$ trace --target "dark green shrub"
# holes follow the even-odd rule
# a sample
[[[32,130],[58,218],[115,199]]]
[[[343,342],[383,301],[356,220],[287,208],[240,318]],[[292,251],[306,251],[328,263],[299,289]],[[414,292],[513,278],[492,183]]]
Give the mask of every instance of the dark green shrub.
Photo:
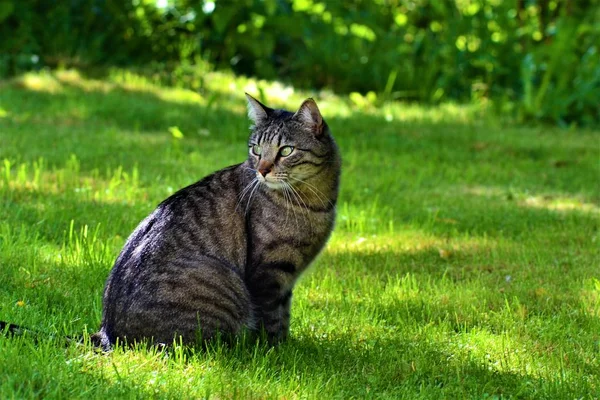
[[[236,73],[286,81],[298,86],[316,88],[328,87],[338,92],[378,92],[380,99],[399,99],[432,103],[449,100],[470,101],[488,98],[502,110],[513,110],[522,121],[543,120],[561,124],[600,124],[600,58],[598,54],[600,39],[600,14],[597,0],[467,0],[445,1],[423,0],[218,0],[214,1],[170,0],[77,0],[61,1],[29,0],[0,0],[0,75],[4,76],[43,66],[72,65],[83,67],[91,65],[151,66],[163,66],[169,82],[181,76],[185,85],[196,88],[201,86],[191,66],[200,59],[222,68],[232,68]]]

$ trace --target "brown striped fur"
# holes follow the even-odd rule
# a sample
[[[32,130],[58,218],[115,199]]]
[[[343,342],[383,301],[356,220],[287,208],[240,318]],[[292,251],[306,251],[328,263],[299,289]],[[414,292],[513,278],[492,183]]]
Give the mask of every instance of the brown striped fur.
[[[270,340],[277,342],[288,335],[292,289],[298,277],[309,265],[324,246],[333,228],[341,165],[338,149],[313,99],[306,100],[296,113],[268,108],[247,94],[249,115],[254,123],[249,140],[249,155],[246,162],[220,170],[196,183],[179,191],[167,199],[135,229],[118,257],[105,286],[101,329],[92,337],[95,343],[107,349],[116,342],[148,340],[168,344],[180,336],[185,344],[213,338],[218,332],[233,336],[245,330],[264,330]]]

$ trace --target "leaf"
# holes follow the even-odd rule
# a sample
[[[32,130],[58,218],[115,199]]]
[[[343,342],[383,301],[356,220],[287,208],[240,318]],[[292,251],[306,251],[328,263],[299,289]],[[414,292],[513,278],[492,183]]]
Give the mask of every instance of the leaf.
[[[183,133],[181,131],[177,126],[172,126],[174,127],[169,127],[168,130],[175,139],[183,139],[184,137]]]

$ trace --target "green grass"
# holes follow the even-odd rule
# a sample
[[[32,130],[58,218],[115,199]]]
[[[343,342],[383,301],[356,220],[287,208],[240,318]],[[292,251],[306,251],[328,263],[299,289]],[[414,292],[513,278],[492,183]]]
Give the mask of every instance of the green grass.
[[[48,333],[37,340],[32,335],[0,340],[0,398],[203,398],[482,398],[591,399],[600,397],[600,134],[596,131],[568,131],[544,127],[504,126],[477,107],[448,105],[432,109],[400,104],[374,108],[354,105],[329,93],[314,94],[342,150],[344,167],[337,226],[329,245],[295,289],[290,340],[276,349],[245,342],[228,348],[217,344],[205,351],[175,347],[169,351],[143,348],[100,355],[88,346],[64,345],[61,336],[93,332],[100,324],[103,283],[122,244],[137,223],[169,194],[215,170],[245,159],[248,129],[243,92],[262,93],[268,105],[296,108],[307,94],[277,85],[213,73],[203,94],[155,86],[127,72],[114,71],[101,80],[86,79],[75,72],[29,75],[0,85],[0,318]],[[172,127],[177,127],[184,138],[175,138]]]

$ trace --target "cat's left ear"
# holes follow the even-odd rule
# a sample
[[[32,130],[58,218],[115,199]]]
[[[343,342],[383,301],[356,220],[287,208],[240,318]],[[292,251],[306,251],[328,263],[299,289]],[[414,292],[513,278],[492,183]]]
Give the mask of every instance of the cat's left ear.
[[[269,116],[274,110],[264,105],[254,98],[247,93],[245,93],[246,97],[248,101],[248,116],[254,123],[257,126],[267,120]]]
[[[321,136],[324,131],[324,125],[322,116],[315,101],[311,97],[303,102],[298,111],[294,114],[294,118],[300,122],[317,137]]]

